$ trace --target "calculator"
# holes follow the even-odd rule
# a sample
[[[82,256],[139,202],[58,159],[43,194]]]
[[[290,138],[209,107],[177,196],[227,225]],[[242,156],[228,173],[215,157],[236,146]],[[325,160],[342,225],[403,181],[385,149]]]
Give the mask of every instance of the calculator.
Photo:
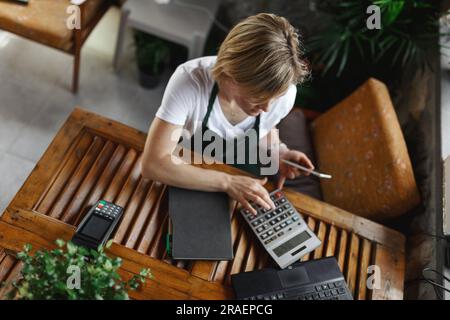
[[[93,206],[91,208],[85,216],[78,227],[72,241],[75,244],[94,249],[97,249],[99,245],[103,246],[109,239],[112,232],[113,232],[121,217],[123,212],[123,208],[113,203],[104,200],[100,200]]]
[[[240,210],[245,219],[263,246],[270,255],[281,268],[285,268],[298,260],[321,245],[321,241],[308,226],[302,217],[281,191],[278,189],[269,194],[275,205],[275,209],[266,209],[256,204],[251,204],[257,211],[256,215],[244,208]]]

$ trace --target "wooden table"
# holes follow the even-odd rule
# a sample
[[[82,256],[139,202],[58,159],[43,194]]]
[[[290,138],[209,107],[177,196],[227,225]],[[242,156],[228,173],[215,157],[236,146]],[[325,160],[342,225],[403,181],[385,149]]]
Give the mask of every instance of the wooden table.
[[[168,222],[168,211],[166,186],[158,182],[143,179],[140,174],[140,161],[146,135],[140,131],[76,107],[22,187],[7,208],[0,221],[0,281],[17,277],[21,266],[14,257],[14,253],[20,251],[25,243],[31,243],[34,250],[56,247],[54,241],[59,238],[69,240],[89,207],[100,199],[111,201],[125,208],[124,215],[114,235],[114,243],[108,252],[112,255],[121,257],[124,261],[120,273],[125,279],[139,273],[140,269],[146,267],[150,268],[155,277],[139,290],[129,294],[134,299],[231,299],[233,295],[230,285],[230,274],[262,268],[273,263],[235,209],[232,218],[232,233],[235,258],[231,261],[174,261],[166,256],[164,240]],[[304,260],[335,255],[353,294],[356,299],[402,299],[405,262],[405,237],[401,233],[299,193],[285,190],[285,194],[324,243]],[[367,267],[376,264],[380,269],[381,286],[373,291],[366,288]],[[207,166],[234,174],[241,173],[232,167],[223,165]]]

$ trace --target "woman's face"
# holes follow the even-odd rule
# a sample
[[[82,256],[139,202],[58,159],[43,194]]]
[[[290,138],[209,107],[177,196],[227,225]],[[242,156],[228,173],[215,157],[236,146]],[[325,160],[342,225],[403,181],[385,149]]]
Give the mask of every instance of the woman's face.
[[[220,87],[224,94],[227,100],[230,102],[234,101],[247,115],[252,116],[257,116],[263,112],[267,112],[271,103],[276,97],[265,100],[260,100],[256,98],[251,97],[244,89],[231,80],[227,79],[221,83]]]

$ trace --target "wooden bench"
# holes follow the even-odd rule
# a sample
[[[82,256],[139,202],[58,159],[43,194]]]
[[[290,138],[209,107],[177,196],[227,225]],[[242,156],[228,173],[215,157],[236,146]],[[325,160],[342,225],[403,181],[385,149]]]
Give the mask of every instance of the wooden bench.
[[[101,198],[112,201],[125,208],[124,216],[114,235],[114,244],[109,252],[125,259],[121,273],[126,277],[138,272],[143,267],[151,268],[155,278],[139,291],[131,294],[133,298],[148,299],[224,299],[233,297],[230,285],[230,274],[262,268],[273,264],[235,209],[232,218],[232,233],[235,258],[231,261],[175,261],[167,257],[165,250],[165,234],[168,222],[168,211],[166,186],[158,182],[145,180],[141,177],[139,164],[146,136],[145,134],[127,126],[76,107],[22,187],[4,213],[0,222],[0,246],[14,252],[20,251],[25,243],[32,243],[34,249],[54,247],[54,241],[58,238],[69,240],[88,208]],[[315,259],[326,256],[336,257],[352,292],[357,299],[402,299],[405,267],[405,236],[398,232],[302,194],[285,190],[286,195],[323,242],[322,246],[303,259]],[[12,256],[0,252],[0,277],[15,277],[19,268]],[[373,290],[366,288],[367,267],[374,264],[380,268],[381,286]],[[235,174],[240,173],[236,169],[223,165],[208,166]]]

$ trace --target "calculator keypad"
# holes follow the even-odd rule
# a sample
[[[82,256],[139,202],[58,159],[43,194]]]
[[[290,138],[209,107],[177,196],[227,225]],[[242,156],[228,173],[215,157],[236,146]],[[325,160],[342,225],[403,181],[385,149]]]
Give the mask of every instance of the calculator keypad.
[[[253,227],[257,235],[265,245],[269,244],[278,238],[286,234],[286,232],[292,231],[291,225],[297,224],[301,226],[302,220],[299,214],[284,196],[281,192],[277,191],[271,194],[271,198],[277,208],[273,209],[265,209],[258,205],[253,205],[257,212],[256,215],[245,209],[241,210],[246,218]]]

